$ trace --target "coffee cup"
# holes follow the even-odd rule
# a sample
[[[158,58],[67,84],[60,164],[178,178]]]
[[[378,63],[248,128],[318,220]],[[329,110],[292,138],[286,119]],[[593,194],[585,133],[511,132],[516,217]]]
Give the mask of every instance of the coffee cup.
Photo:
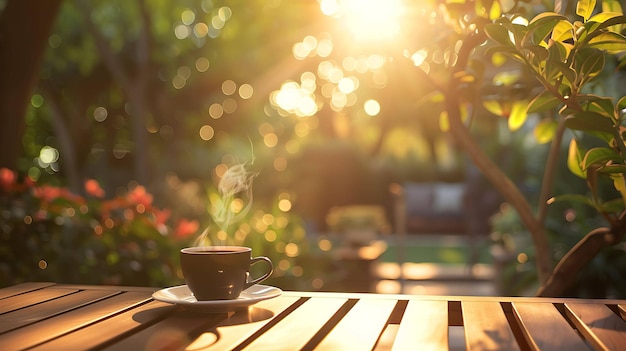
[[[188,287],[198,301],[219,300],[237,299],[243,290],[268,278],[273,273],[273,266],[270,259],[263,256],[251,257],[251,248],[240,246],[205,246],[203,247],[190,247],[181,249],[180,253],[181,267],[183,275]],[[251,279],[249,271],[251,266],[260,262],[265,262],[267,267],[260,277]]]

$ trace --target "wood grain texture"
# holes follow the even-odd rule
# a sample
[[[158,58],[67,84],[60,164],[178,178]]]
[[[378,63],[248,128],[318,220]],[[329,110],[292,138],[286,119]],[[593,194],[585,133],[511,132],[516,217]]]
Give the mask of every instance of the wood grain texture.
[[[322,341],[315,348],[315,350],[327,350],[329,351],[347,349],[360,350],[371,350],[375,346],[378,339],[384,329],[391,314],[396,304],[396,300],[359,300]]]
[[[583,304],[569,303],[564,305],[566,314],[570,320],[590,343],[598,350],[618,350],[621,348],[626,348],[626,322],[610,310],[607,306],[600,304]]]
[[[259,335],[276,321],[284,317],[285,312],[293,307],[300,299],[296,297],[287,297],[281,296],[274,299],[262,301],[248,308],[247,310],[229,314],[228,318],[223,321],[213,328],[207,329],[200,335],[193,340],[187,349],[194,350],[213,351],[230,350],[235,348],[240,345],[246,340],[254,337],[255,334]]]
[[[296,309],[244,348],[244,350],[265,351],[282,351],[301,350],[308,342],[338,311],[347,301],[347,298],[311,298]]]
[[[504,312],[499,302],[462,302],[463,317],[467,350],[520,350]]]
[[[20,328],[54,316],[60,315],[71,310],[79,308],[93,302],[118,294],[120,292],[111,292],[99,290],[92,291],[88,290],[67,295],[51,300],[39,303],[11,312],[4,314],[0,320],[0,334],[11,330]]]
[[[4,299],[4,298],[20,294],[27,292],[44,288],[49,286],[56,285],[53,283],[49,283],[27,282],[29,283],[24,283],[0,289],[0,299]]]
[[[150,300],[146,293],[132,292],[128,292],[73,310],[51,319],[47,319],[37,323],[3,334],[0,340],[0,350],[18,350],[32,347],[73,331],[105,319],[120,312]]]
[[[545,351],[557,351],[566,350],[570,351],[583,350],[589,350],[589,348],[577,333],[567,322],[552,303],[533,303],[519,302],[512,305],[514,314],[528,343],[533,349]]]
[[[392,350],[395,351],[403,350],[414,351],[418,345],[420,351],[435,350],[448,350],[448,303],[444,301],[410,300],[404,313]]]
[[[47,288],[49,289],[38,290],[5,298],[1,300],[0,309],[0,314],[16,310],[39,303],[77,292],[77,290],[60,288]]]
[[[39,345],[31,349],[31,351],[44,350],[69,350],[92,349],[99,348],[106,344],[123,337],[148,326],[172,313],[177,307],[167,303],[156,301],[152,301],[148,303],[134,306],[129,310],[120,313],[98,322],[70,332],[45,343]]]

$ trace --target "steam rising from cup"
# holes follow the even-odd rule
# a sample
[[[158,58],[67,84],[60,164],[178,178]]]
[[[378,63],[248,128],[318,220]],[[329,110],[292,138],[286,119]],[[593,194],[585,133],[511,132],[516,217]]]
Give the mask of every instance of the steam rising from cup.
[[[218,188],[219,198],[211,206],[209,212],[213,220],[214,224],[218,226],[220,230],[226,232],[230,225],[243,219],[251,207],[253,198],[252,189],[253,178],[258,174],[248,171],[245,164],[237,164],[230,167],[225,171],[218,184]],[[195,240],[194,246],[206,246],[209,242],[209,237],[210,228],[206,228],[202,234]],[[244,205],[241,209],[236,208],[236,202],[243,201]]]

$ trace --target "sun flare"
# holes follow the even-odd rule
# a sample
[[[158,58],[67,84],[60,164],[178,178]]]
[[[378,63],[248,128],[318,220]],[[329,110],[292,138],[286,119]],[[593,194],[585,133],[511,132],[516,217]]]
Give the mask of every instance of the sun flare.
[[[400,31],[399,21],[404,11],[402,0],[321,0],[320,4],[322,12],[326,15],[341,18],[347,29],[358,41],[376,41],[393,39]]]

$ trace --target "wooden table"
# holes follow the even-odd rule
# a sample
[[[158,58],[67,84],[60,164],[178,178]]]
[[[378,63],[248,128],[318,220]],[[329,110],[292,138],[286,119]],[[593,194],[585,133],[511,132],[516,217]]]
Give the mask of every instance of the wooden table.
[[[626,350],[626,301],[566,299],[414,296],[398,295],[297,292],[285,292],[279,297],[262,301],[243,311],[216,313],[199,313],[152,299],[153,288],[63,285],[46,283],[25,283],[0,290],[0,350],[73,350],[94,349],[117,350],[300,350],[449,350],[449,331],[455,328],[464,330],[465,347],[472,350],[584,350],[593,349]]]

